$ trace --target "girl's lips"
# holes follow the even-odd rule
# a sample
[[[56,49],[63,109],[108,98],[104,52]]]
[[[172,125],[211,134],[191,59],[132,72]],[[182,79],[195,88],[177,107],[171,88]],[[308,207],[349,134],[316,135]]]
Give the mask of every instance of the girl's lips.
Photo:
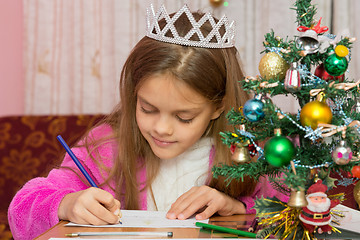
[[[161,147],[166,147],[176,142],[174,141],[166,141],[160,140],[154,137],[152,137],[154,142],[155,142],[155,144]]]

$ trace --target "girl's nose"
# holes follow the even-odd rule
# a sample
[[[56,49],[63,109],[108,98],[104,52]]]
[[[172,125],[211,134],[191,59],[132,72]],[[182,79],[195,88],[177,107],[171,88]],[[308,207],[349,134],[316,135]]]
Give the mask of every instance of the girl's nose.
[[[170,117],[165,116],[161,116],[158,120],[154,125],[154,128],[156,132],[160,135],[172,135],[173,133],[173,128],[172,123],[170,119]]]

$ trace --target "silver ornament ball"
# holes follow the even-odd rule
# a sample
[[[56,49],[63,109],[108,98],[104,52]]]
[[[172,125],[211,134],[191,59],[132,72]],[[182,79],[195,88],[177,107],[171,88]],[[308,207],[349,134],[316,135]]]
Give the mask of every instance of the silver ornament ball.
[[[339,165],[345,165],[349,163],[352,157],[352,153],[351,148],[347,146],[346,142],[343,140],[341,140],[338,146],[333,150],[332,154],[332,158],[335,163]]]

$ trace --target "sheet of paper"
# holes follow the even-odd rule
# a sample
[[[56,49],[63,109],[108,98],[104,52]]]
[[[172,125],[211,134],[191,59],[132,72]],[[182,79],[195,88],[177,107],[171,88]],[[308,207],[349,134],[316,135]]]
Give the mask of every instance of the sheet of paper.
[[[80,237],[82,238],[70,238],[73,239],[84,239],[99,240],[103,240],[107,238],[97,238],[99,239],[93,238],[86,238]],[[249,240],[249,238],[226,238],[226,240]],[[48,240],[69,240],[69,238],[51,238]],[[197,238],[187,238],[183,239],[175,239],[178,240],[184,240],[199,239]],[[155,240],[155,239],[150,239],[148,238],[144,239],[136,238],[136,240]],[[213,237],[212,239],[208,238],[201,238],[201,240],[213,240]],[[261,239],[252,239],[255,240],[263,240]],[[270,240],[276,240],[274,239],[267,239]],[[111,240],[114,240],[114,238],[111,238]],[[157,238],[156,240],[159,240]],[[108,239],[110,240],[110,238]]]
[[[69,223],[64,226],[75,226],[98,227],[136,227],[157,228],[197,228],[194,223],[199,222],[208,223],[209,219],[198,221],[194,217],[184,220],[171,220],[166,218],[166,212],[160,211],[155,211],[133,210],[122,210],[122,219],[121,217],[122,224],[96,226],[92,225],[82,225],[73,223]]]
[[[333,220],[337,220],[338,221],[340,225],[339,225],[332,223],[331,225],[335,226],[334,227],[343,229],[351,231],[358,233],[360,233],[360,211],[358,211],[340,204],[333,208],[333,210],[337,210],[341,213],[344,214],[344,217],[333,217]]]

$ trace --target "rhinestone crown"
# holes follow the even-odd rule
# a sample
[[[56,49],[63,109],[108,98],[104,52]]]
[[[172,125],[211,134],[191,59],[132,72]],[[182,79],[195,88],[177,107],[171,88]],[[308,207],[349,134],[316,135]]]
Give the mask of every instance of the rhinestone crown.
[[[226,48],[233,47],[235,42],[235,25],[234,21],[230,22],[225,15],[217,23],[209,12],[203,15],[199,21],[196,21],[192,13],[186,4],[177,12],[171,18],[167,12],[164,5],[161,6],[159,10],[155,13],[152,3],[147,10],[147,25],[146,36],[159,41],[181,45],[198,47],[209,48]],[[183,37],[179,35],[174,25],[176,21],[184,12],[192,26],[192,29]],[[203,35],[200,28],[207,21],[212,25],[212,29],[207,36]],[[161,29],[158,23],[161,19],[165,19],[166,25]],[[195,41],[190,39],[194,34],[198,35],[199,40]],[[225,31],[222,36],[219,30],[223,27]],[[165,35],[170,31],[172,35],[171,37]]]

